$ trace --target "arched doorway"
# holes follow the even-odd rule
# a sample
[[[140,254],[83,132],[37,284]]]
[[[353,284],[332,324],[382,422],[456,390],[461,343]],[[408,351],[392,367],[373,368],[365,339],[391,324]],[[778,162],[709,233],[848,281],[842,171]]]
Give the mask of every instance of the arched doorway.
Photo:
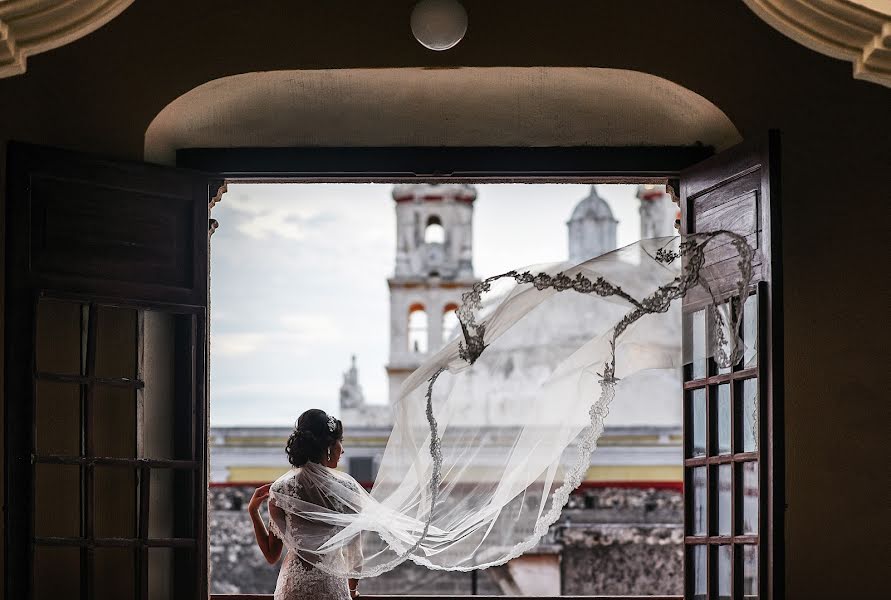
[[[493,67],[438,70],[415,68],[383,69],[355,69],[245,73],[208,82],[176,98],[156,116],[145,133],[145,160],[173,165],[178,148],[297,147],[440,147],[444,146],[557,147],[712,146],[717,152],[742,141],[738,130],[718,107],[698,94],[666,79],[637,71],[599,68],[538,68]]]

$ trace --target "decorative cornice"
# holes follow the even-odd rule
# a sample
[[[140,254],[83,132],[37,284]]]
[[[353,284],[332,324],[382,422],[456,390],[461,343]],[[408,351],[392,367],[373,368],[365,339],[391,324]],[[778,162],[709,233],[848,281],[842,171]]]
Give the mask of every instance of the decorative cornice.
[[[0,3],[0,78],[25,73],[27,57],[56,48],[74,41],[94,31],[116,17],[135,0],[5,0]]]
[[[742,0],[756,15],[789,38],[813,50],[838,59],[847,60],[853,63],[853,77],[891,88],[891,3],[886,0]]]
[[[223,195],[228,191],[227,183],[223,180],[212,180],[209,185],[210,190],[217,189],[213,196],[209,198],[208,209],[210,212],[222,199]]]
[[[221,201],[223,196],[228,190],[226,181],[222,179],[214,179],[209,182],[209,194],[213,193],[208,202],[208,214],[211,214],[213,208]],[[208,230],[209,236],[212,236],[219,227],[219,222],[215,218],[210,218],[208,222]]]

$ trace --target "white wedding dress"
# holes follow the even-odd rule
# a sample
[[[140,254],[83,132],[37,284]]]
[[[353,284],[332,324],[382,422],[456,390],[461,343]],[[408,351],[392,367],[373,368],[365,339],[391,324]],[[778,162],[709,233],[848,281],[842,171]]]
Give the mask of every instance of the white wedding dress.
[[[278,578],[273,600],[350,600],[348,579],[327,574],[318,569],[306,564],[293,552],[288,551],[282,565]]]
[[[350,596],[347,578],[328,574],[301,559],[296,552],[286,549],[286,554],[280,570],[274,595],[274,600],[349,600]],[[308,482],[306,477],[301,475],[307,469],[293,469],[273,483],[271,491],[308,502],[319,502],[319,495],[311,491],[318,488]],[[306,521],[293,514],[285,514],[283,520],[270,519],[269,527],[271,532],[282,540],[294,539],[300,537],[300,523]],[[345,510],[334,500],[325,503],[333,510]],[[321,470],[328,468],[318,465],[311,465],[311,469]],[[284,525],[285,531],[280,530],[279,524]]]

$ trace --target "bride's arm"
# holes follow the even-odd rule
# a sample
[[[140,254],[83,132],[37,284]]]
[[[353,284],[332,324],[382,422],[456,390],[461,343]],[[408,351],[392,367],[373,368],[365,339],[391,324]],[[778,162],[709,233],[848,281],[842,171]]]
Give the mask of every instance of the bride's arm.
[[[268,563],[273,564],[279,559],[282,549],[282,542],[267,530],[259,511],[263,501],[269,496],[269,489],[272,484],[267,484],[256,489],[252,497],[248,506],[248,511],[252,520],[256,541],[260,549]],[[269,510],[279,510],[271,506]]]

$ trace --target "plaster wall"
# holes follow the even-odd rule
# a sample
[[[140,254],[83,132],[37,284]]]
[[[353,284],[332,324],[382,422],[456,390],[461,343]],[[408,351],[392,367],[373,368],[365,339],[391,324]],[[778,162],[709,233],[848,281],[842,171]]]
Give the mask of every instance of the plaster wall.
[[[889,191],[891,96],[886,88],[851,78],[850,65],[805,49],[768,26],[740,3],[701,0],[613,2],[567,1],[546,6],[532,0],[467,1],[471,23],[465,41],[444,54],[426,51],[411,39],[407,23],[412,0],[372,3],[349,0],[331,3],[218,0],[209,11],[207,4],[157,0],[135,4],[106,26],[72,44],[31,58],[27,73],[0,81],[0,187],[5,191],[5,141],[13,139],[138,160],[143,158],[146,128],[164,107],[191,89],[228,75],[277,70],[491,67],[595,67],[636,70],[672,81],[717,105],[746,139],[773,127],[783,131],[782,215],[785,298],[786,578],[787,598],[872,597],[885,587],[888,489],[876,484],[876,474],[886,473],[888,351],[880,315],[887,314],[888,272],[880,258],[886,255]],[[543,131],[529,144],[550,145],[549,131]],[[477,134],[480,144],[487,143],[489,132],[482,124]],[[212,125],[227,127],[225,115]],[[522,131],[523,121],[505,125]]]
[[[691,145],[699,143],[724,149],[742,140],[730,120],[708,100],[665,79],[631,70],[578,67],[465,67],[445,70],[414,67],[394,69],[354,69],[258,72],[236,75],[208,82],[171,102],[149,125],[145,140],[145,160],[172,164],[178,147],[301,146],[538,146],[542,145],[565,146],[594,145],[609,146]]]

